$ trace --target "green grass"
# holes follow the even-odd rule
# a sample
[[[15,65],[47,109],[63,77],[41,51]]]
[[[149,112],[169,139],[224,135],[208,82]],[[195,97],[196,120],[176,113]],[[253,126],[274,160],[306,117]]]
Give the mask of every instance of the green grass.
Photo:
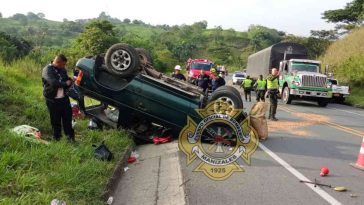
[[[10,129],[18,125],[27,124],[40,129],[44,139],[49,140],[51,131],[48,113],[42,95],[42,89],[40,75],[42,66],[28,59],[16,62],[6,67],[0,62],[0,191],[0,204],[49,204],[52,199],[56,198],[65,200],[69,204],[105,204],[101,198],[109,178],[112,174],[117,160],[121,158],[127,146],[131,144],[131,141],[125,132],[115,130],[93,131],[87,129],[88,120],[78,120],[75,128],[77,144],[68,144],[65,137],[59,142],[53,142],[49,145],[39,144],[28,141],[12,133]],[[111,162],[100,161],[94,157],[92,144],[100,144],[103,140],[116,157]]]
[[[364,88],[362,87],[354,87],[351,92],[349,96],[347,97],[346,102],[354,106],[364,108]]]

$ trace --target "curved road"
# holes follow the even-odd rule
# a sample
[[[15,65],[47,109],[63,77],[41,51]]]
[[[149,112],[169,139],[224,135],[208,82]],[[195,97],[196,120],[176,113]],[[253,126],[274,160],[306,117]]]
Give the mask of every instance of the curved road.
[[[180,162],[182,169],[187,204],[294,204],[364,204],[364,172],[354,168],[348,164],[356,162],[364,133],[364,110],[336,104],[330,104],[325,108],[318,107],[316,103],[293,101],[293,105],[284,105],[280,103],[277,115],[279,122],[269,122],[269,137],[252,156],[251,165],[241,164],[246,171],[242,173],[234,173],[230,178],[221,182],[213,181],[198,172],[192,171],[200,163],[194,162],[187,167],[184,154],[180,153]],[[320,188],[300,183],[298,179],[318,180],[322,183],[334,186],[344,186],[349,190],[346,192],[336,192],[332,188],[324,187]],[[327,166],[330,170],[329,176],[325,177],[319,176],[321,166]],[[248,112],[253,102],[243,102]]]

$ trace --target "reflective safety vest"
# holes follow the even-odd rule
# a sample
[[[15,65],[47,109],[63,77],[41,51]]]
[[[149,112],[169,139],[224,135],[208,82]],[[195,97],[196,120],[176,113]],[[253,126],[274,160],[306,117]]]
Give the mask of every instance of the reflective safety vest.
[[[251,88],[252,86],[252,82],[254,82],[250,79],[246,79],[242,82],[244,82],[244,88]]]
[[[272,80],[274,81],[270,80],[267,79],[267,88],[270,89],[278,89],[279,88],[278,79],[277,77],[276,79]]]
[[[260,90],[265,90],[266,84],[267,84],[266,80],[257,80],[257,89]]]

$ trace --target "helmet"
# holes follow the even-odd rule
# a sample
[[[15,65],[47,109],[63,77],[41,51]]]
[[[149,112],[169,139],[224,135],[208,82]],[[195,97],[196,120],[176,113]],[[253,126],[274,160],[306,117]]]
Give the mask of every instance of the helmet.
[[[216,69],[215,68],[211,68],[210,71],[211,73],[215,73],[216,71]]]
[[[180,65],[176,65],[174,69],[177,70],[181,70],[181,66]]]

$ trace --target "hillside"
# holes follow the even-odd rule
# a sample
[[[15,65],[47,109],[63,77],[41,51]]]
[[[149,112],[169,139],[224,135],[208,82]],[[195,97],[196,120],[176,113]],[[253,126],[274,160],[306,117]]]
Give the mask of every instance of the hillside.
[[[360,28],[352,31],[342,39],[338,40],[329,47],[321,59],[324,65],[328,64],[336,77],[344,84],[349,84],[352,88],[352,94],[347,101],[352,104],[360,106],[364,106],[364,43],[364,28]]]
[[[0,163],[0,204],[4,205],[23,204],[50,204],[51,200],[56,198],[65,200],[69,204],[105,204],[101,196],[104,192],[108,181],[118,160],[122,157],[127,146],[132,142],[124,131],[117,130],[92,131],[87,129],[88,120],[78,120],[75,128],[77,144],[69,144],[64,136],[60,142],[52,141],[50,119],[42,93],[42,84],[40,78],[40,71],[43,66],[30,59],[14,61],[11,65],[4,65],[0,60]],[[14,134],[9,130],[21,124],[27,124],[39,128],[42,134],[42,138],[50,142],[49,145],[34,142]],[[108,162],[95,159],[92,144],[99,144],[104,140],[116,158]]]

